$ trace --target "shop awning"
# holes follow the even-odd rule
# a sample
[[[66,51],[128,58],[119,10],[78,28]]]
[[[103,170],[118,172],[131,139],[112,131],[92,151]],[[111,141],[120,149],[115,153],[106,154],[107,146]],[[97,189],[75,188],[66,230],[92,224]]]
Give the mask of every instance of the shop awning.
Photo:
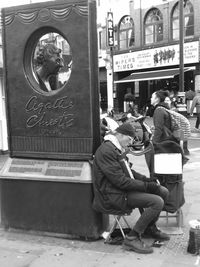
[[[173,69],[159,70],[155,71],[141,72],[133,73],[130,75],[124,78],[117,81],[114,81],[114,83],[125,83],[137,81],[154,80],[165,79],[174,78],[177,74],[178,76],[180,72],[179,68],[175,68]],[[194,68],[191,68],[187,67],[189,68],[184,68],[184,72],[189,71]]]

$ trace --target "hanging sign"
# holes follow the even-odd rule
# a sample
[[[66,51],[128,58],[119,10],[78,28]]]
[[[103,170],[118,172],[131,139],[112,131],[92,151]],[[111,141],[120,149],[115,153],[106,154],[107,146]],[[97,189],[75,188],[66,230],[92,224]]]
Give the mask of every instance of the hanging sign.
[[[114,32],[113,17],[113,13],[111,12],[107,12],[107,46],[111,47],[114,46]]]

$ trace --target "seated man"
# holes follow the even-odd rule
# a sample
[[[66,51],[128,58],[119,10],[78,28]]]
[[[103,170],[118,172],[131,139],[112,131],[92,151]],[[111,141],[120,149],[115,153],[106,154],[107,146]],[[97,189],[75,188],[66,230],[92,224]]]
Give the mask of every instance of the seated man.
[[[135,135],[135,129],[128,123],[124,123],[116,129],[114,133],[107,135],[104,139],[104,141],[96,151],[93,164],[94,185],[94,197],[93,208],[99,211],[112,214],[117,212],[123,214],[131,211],[135,208],[144,208],[144,211],[130,232],[126,237],[123,244],[125,249],[134,251],[140,253],[152,253],[153,249],[144,244],[144,243],[141,239],[141,235],[147,235],[160,240],[170,240],[169,236],[158,229],[155,224],[159,217],[159,215],[163,208],[164,203],[168,196],[168,190],[164,187],[156,183],[155,180],[149,178],[130,169],[125,156],[124,158],[123,153],[132,142]]]

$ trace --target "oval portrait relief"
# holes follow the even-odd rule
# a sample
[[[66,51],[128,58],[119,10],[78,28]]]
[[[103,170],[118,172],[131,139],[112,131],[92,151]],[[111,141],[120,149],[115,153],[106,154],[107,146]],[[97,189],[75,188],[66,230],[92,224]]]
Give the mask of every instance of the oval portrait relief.
[[[48,92],[54,91],[60,89],[67,83],[69,79],[71,74],[72,64],[72,59],[71,50],[68,42],[59,34],[54,32],[50,32],[42,36],[38,41],[34,50],[32,63],[33,69],[33,74],[41,91]]]

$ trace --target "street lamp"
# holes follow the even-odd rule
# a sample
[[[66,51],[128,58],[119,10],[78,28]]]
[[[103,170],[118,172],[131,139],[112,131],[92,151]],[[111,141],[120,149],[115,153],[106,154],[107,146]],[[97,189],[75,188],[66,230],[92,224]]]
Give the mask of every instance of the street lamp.
[[[179,40],[180,44],[179,53],[180,66],[179,81],[179,90],[180,92],[184,92],[184,6],[183,1],[185,0],[179,0]]]

